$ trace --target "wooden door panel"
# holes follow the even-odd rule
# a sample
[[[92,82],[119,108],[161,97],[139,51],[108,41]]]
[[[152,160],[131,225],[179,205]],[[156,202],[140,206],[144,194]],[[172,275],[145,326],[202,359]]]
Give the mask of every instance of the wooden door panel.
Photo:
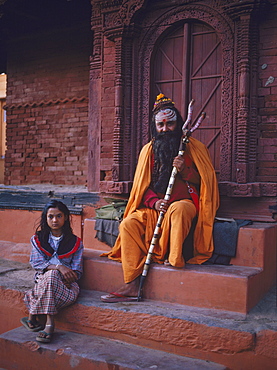
[[[154,72],[153,70],[155,84],[154,91],[154,96],[162,92],[167,96],[171,97],[178,107],[180,106],[182,97],[181,98],[180,94],[182,87],[182,83],[183,45],[183,33],[181,28],[176,33],[166,38],[159,49],[156,55],[155,61],[153,64]]]
[[[205,143],[209,149],[213,163],[217,173],[219,173],[220,165],[220,138],[221,116],[221,84],[222,80],[221,49],[221,45],[215,32],[211,28],[201,24],[195,23],[191,25],[191,43],[192,47],[191,52],[191,74],[190,78],[191,88],[190,87],[191,95],[195,100],[195,119],[202,111],[206,111],[206,117],[200,129],[195,132],[194,137]]]
[[[218,174],[220,167],[220,141],[221,119],[221,94],[222,72],[222,57],[221,44],[216,33],[211,27],[199,22],[187,23],[164,38],[160,44],[153,63],[153,90],[155,95],[161,92],[172,98],[175,103],[177,108],[182,112],[184,120],[186,119],[187,104],[191,98],[195,99],[193,117],[194,121],[198,118],[202,111],[206,111],[206,118],[203,122],[202,126],[194,133],[194,137],[203,142],[209,149],[213,163]],[[186,107],[183,106],[186,101]]]

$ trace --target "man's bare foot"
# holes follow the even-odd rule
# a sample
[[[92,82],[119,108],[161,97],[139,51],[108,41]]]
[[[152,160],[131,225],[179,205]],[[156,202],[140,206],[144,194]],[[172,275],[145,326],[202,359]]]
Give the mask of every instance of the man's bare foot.
[[[117,290],[116,289],[115,293],[118,294],[125,296],[137,296],[138,292],[139,284],[139,278],[136,278],[136,279],[129,283],[126,283],[121,287]]]
[[[104,302],[113,303],[122,302],[126,302],[137,301],[137,298],[139,286],[139,281],[140,277],[136,278],[136,279],[129,283],[124,284],[124,285],[117,290],[111,293],[101,296],[101,300]]]
[[[164,262],[164,265],[167,266],[171,266],[171,265],[168,259],[167,258]]]

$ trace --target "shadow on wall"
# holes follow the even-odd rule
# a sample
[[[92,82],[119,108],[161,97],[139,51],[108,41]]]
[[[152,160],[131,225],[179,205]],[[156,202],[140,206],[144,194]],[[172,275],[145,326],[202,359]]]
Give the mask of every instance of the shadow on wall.
[[[6,74],[2,73],[1,75],[0,73],[0,183],[4,183],[4,162],[6,146],[6,112],[3,108],[5,104],[6,100]]]

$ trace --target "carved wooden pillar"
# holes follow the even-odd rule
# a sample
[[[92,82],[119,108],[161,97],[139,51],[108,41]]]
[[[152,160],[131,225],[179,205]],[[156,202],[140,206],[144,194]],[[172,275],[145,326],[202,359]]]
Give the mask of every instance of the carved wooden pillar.
[[[256,162],[257,132],[257,69],[258,57],[257,53],[258,41],[258,32],[255,26],[254,18],[262,8],[264,1],[249,1],[249,2],[228,4],[225,8],[227,12],[235,22],[237,46],[236,44],[238,86],[237,93],[237,117],[235,131],[235,180],[242,184],[255,181]]]
[[[124,0],[121,2],[102,2],[103,26],[104,36],[114,42],[115,58],[114,86],[115,96],[113,142],[112,181],[106,183],[105,185],[103,180],[100,185],[102,191],[118,193],[122,192],[126,193],[130,191],[133,175],[132,160],[134,157],[134,137],[132,130],[133,116],[132,116],[134,80],[133,79],[133,46],[134,38],[138,31],[137,28],[131,21],[135,13],[143,7],[145,0]]]
[[[112,182],[126,181],[130,180],[130,159],[132,155],[131,144],[131,108],[132,86],[132,38],[134,35],[134,31],[132,27],[129,29],[124,29],[124,35],[121,29],[114,29],[116,30],[106,32],[105,35],[107,37],[115,43],[115,103],[114,118],[113,141],[113,155],[112,178]]]
[[[93,0],[92,15],[92,29],[94,33],[92,54],[90,58],[90,73],[89,96],[89,112],[88,135],[88,190],[96,192],[99,191],[100,173],[100,139],[101,125],[100,120],[101,98],[101,71],[102,65],[101,61],[102,51],[102,34],[101,15],[100,4],[94,1]]]
[[[256,181],[257,150],[257,146],[258,114],[258,59],[258,29],[256,25],[256,21],[252,19],[250,27],[251,41],[250,48],[251,46],[251,61],[250,80],[251,90],[249,120],[249,127],[250,125],[249,134],[249,181],[252,182]]]
[[[122,127],[121,134],[121,143],[122,147],[121,152],[122,153],[121,160],[121,169],[120,173],[122,181],[127,181],[133,178],[135,167],[132,165],[136,164],[136,151],[137,133],[136,129],[137,117],[137,80],[134,69],[134,50],[133,46],[140,32],[140,28],[132,25],[130,26],[125,26],[124,31],[124,35],[122,39],[122,61],[121,65],[122,77],[121,81],[124,81],[123,88],[121,88],[122,119],[125,119],[121,126]]]
[[[123,111],[124,119],[124,128],[123,137],[124,145],[123,168],[123,180],[129,180],[133,178],[133,173],[130,172],[132,161],[133,149],[132,140],[133,136],[132,128],[134,121],[131,115],[132,113],[132,108],[134,108],[133,95],[133,88],[134,88],[132,71],[133,73],[133,57],[132,53],[133,47],[133,40],[134,36],[132,32],[132,34],[124,38],[124,104],[124,113]]]
[[[248,182],[249,172],[248,164],[249,148],[249,140],[248,129],[249,121],[250,99],[250,87],[249,83],[250,79],[250,63],[249,42],[250,14],[240,16],[237,23],[238,31],[238,74],[238,98],[236,136],[236,147],[237,147],[235,163],[236,167],[236,179],[238,183],[244,183]]]
[[[113,137],[113,156],[112,179],[114,181],[118,181],[122,180],[123,154],[123,134],[124,130],[123,125],[124,121],[123,98],[123,85],[124,81],[123,72],[123,44],[122,35],[118,35],[114,38],[115,46],[115,115]]]

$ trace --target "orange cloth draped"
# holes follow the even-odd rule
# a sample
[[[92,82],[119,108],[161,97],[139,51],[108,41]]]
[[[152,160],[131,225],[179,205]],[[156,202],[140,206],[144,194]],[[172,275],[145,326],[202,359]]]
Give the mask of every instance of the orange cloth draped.
[[[199,200],[199,213],[194,233],[194,257],[187,262],[194,264],[201,264],[211,257],[213,250],[213,238],[212,234],[215,214],[219,206],[219,199],[218,186],[214,169],[210,159],[210,155],[206,146],[194,138],[190,138],[190,142],[186,145],[186,150],[193,160],[199,172],[201,178],[201,182]],[[147,254],[157,220],[158,212],[152,209],[144,208],[140,209],[142,198],[151,181],[151,165],[152,143],[151,141],[142,148],[139,158],[134,178],[133,185],[124,215],[124,219],[128,216],[135,212],[140,212],[143,220],[143,212],[147,212],[147,221],[146,221],[144,254]],[[124,271],[124,276],[125,282],[131,281],[142,272],[142,269],[145,259],[141,254],[140,261],[136,260],[134,267],[134,261],[138,258],[134,258],[133,265],[130,271]],[[124,259],[121,248],[121,236],[120,233],[111,251],[101,255],[122,262]],[[163,234],[159,242],[161,250],[153,259],[156,263],[160,259],[164,258],[167,245],[162,245],[162,237],[168,243],[169,234],[164,237]],[[166,226],[170,227],[168,221],[169,216],[168,212],[170,208],[166,213],[163,221],[162,228]],[[131,260],[132,256],[132,247],[128,252]],[[135,267],[136,272],[132,271]],[[192,202],[188,200],[185,202]]]

